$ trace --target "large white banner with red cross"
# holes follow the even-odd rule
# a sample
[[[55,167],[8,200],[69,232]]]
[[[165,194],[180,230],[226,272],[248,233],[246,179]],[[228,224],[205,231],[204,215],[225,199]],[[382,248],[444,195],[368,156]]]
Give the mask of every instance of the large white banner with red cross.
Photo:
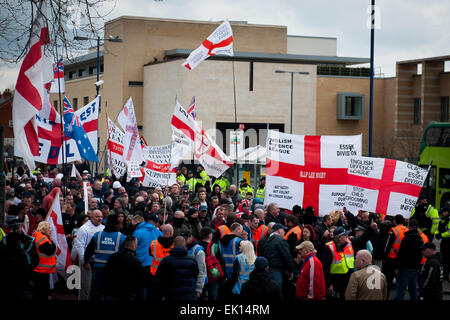
[[[361,157],[361,135],[349,136],[323,136],[293,135],[269,130],[267,141],[266,176],[266,187],[265,204],[273,202],[277,203],[279,207],[291,210],[294,205],[299,205],[304,208],[310,206],[314,208],[316,215],[324,215],[338,208],[342,208],[345,204],[345,195],[347,183],[347,168],[350,157]]]
[[[360,210],[375,212],[382,215],[390,215],[394,216],[400,214],[408,219],[414,207],[428,173],[428,171],[412,164],[400,161],[389,159],[365,157],[350,158],[348,173],[348,184],[346,194],[346,208],[351,212],[356,213]]]

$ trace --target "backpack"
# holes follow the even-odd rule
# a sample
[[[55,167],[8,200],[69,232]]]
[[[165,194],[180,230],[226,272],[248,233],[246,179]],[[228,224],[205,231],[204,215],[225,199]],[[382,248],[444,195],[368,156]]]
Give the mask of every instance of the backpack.
[[[206,269],[207,269],[208,281],[209,283],[213,283],[224,276],[224,273],[222,269],[220,264],[215,256],[211,254],[211,247],[213,243],[214,242],[210,242],[207,247],[205,259]]]

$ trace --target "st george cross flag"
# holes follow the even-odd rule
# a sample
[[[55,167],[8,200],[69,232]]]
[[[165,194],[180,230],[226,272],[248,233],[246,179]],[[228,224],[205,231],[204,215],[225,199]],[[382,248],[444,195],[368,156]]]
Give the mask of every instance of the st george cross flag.
[[[316,214],[323,215],[328,214],[331,210],[340,209],[345,205],[345,196],[347,181],[347,170],[349,158],[361,155],[361,135],[351,136],[321,136],[295,135],[269,130],[267,139],[266,182],[265,204],[275,202],[282,208],[291,210],[294,205],[299,205],[304,208],[312,206]]]
[[[56,272],[65,278],[67,277],[66,270],[72,263],[71,262],[69,249],[64,231],[63,224],[60,202],[60,191],[58,187],[58,191],[55,196],[53,202],[47,214],[46,220],[50,223],[51,226],[52,240],[56,246]]]
[[[39,146],[39,155],[34,157],[35,161],[48,164],[61,164],[63,160],[62,155],[61,128],[60,117],[56,112],[56,116],[47,119],[45,113],[39,112],[36,116],[36,122],[38,126]],[[83,128],[87,135],[95,153],[97,153],[98,143],[98,122],[99,96],[98,96],[88,104],[75,112]],[[78,149],[75,139],[68,138],[66,134],[64,138],[64,151],[67,158],[67,163],[79,160],[82,158]]]
[[[366,157],[350,158],[348,170],[348,182],[346,194],[346,208],[350,211],[356,214],[359,210],[363,210],[377,213],[383,215],[390,215],[394,216],[399,214],[408,219],[414,207],[428,173],[426,170],[412,164],[400,161],[389,159]]]
[[[233,56],[233,36],[231,27],[227,19],[218,27],[214,31],[198,48],[191,52],[186,61],[182,65],[188,69],[191,70],[198,66],[201,62],[209,57],[217,54],[220,55],[224,55]]]
[[[34,157],[39,154],[39,148],[38,135],[35,120],[35,115],[41,110],[44,99],[44,85],[52,80],[52,60],[48,46],[50,42],[49,38],[48,27],[45,26],[42,18],[39,12],[45,12],[44,2],[42,2],[41,10],[38,11],[38,15],[35,19],[32,28],[32,35],[29,49],[22,63],[16,83],[12,115],[15,143],[14,152],[16,156],[22,157],[25,163],[32,172],[35,168]]]
[[[177,101],[176,104],[171,122],[173,131],[177,131],[180,136],[184,135],[188,139],[192,149],[194,150],[194,156],[202,165],[208,175],[218,177],[224,173],[232,164],[231,160],[229,158],[217,145],[209,136]]]
[[[118,121],[125,133],[124,148],[124,158],[127,163],[131,163],[139,165],[143,162],[142,150],[140,142],[140,138],[137,126],[135,115],[134,107],[131,96],[124,106],[124,107],[118,116]]]
[[[53,68],[53,73],[54,75],[53,80],[51,84],[50,93],[59,93],[59,92],[63,93],[65,92],[64,71],[63,63],[63,59],[61,58]]]
[[[197,112],[196,107],[195,100],[195,96],[194,96],[191,101],[190,106],[188,110],[188,112],[192,117],[195,121],[196,119]]]
[[[90,142],[89,138],[84,130],[78,115],[74,111],[67,98],[68,97],[64,97],[64,116],[63,114],[64,122],[64,132],[66,137],[69,138],[74,139],[79,152],[81,157],[90,161],[98,162],[98,158],[96,152]]]
[[[143,175],[140,179],[141,183],[146,187],[156,187],[158,186],[163,187],[167,185],[172,185],[176,182],[176,178],[175,169],[171,167],[171,151],[172,147],[170,143],[169,145],[155,146],[148,146],[144,147],[143,152],[144,158],[146,163],[144,168],[141,168]]]
[[[108,140],[107,145],[108,153],[108,161],[111,170],[115,177],[118,178],[124,176],[127,170],[127,166],[125,161],[123,157],[124,143],[124,139],[125,135],[114,123],[109,117],[107,117],[108,123]]]

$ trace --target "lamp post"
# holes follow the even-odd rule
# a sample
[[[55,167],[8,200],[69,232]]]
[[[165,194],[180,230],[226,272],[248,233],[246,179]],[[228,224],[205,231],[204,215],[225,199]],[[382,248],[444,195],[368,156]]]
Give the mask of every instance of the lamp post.
[[[290,73],[291,75],[291,102],[290,121],[290,134],[292,134],[293,120],[293,84],[294,74],[310,75],[309,74],[309,72],[290,71],[280,70],[275,70],[275,73]]]
[[[78,36],[74,36],[74,40],[82,41],[91,40],[97,40],[97,64],[96,71],[97,75],[96,90],[96,97],[98,97],[99,93],[100,83],[99,85],[100,64],[100,49],[99,51],[100,45],[100,40],[112,42],[123,42],[123,40],[117,36],[115,37],[110,36],[110,37],[106,39],[101,39],[98,35],[97,38],[93,38]],[[98,156],[98,149],[100,144],[99,142],[100,140],[98,136],[97,151],[97,158]],[[96,171],[98,174],[98,162],[96,162]],[[100,99],[99,101],[99,113],[100,111]]]

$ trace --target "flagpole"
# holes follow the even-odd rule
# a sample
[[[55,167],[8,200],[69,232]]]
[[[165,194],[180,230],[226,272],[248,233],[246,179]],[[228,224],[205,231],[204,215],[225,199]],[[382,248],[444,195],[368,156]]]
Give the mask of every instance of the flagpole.
[[[56,59],[57,59],[56,65],[58,74],[57,80],[58,78],[58,96],[59,102],[60,116],[60,120],[61,142],[61,147],[62,145],[61,151],[62,165],[63,177],[61,182],[62,184],[63,190],[62,192],[64,199],[66,195],[65,186],[65,182],[63,182],[67,179],[64,179],[66,172],[66,163],[67,161],[64,142],[63,120],[63,109],[61,97],[61,90],[59,72],[59,64],[58,57],[59,57],[58,53],[57,44],[55,40]]]
[[[238,156],[237,137],[237,115],[236,96],[235,73],[234,60],[234,58],[233,57],[232,63],[233,83],[234,103],[234,110],[235,126],[236,130],[235,131],[235,144],[236,164],[236,188],[240,187],[239,186],[239,171]]]

